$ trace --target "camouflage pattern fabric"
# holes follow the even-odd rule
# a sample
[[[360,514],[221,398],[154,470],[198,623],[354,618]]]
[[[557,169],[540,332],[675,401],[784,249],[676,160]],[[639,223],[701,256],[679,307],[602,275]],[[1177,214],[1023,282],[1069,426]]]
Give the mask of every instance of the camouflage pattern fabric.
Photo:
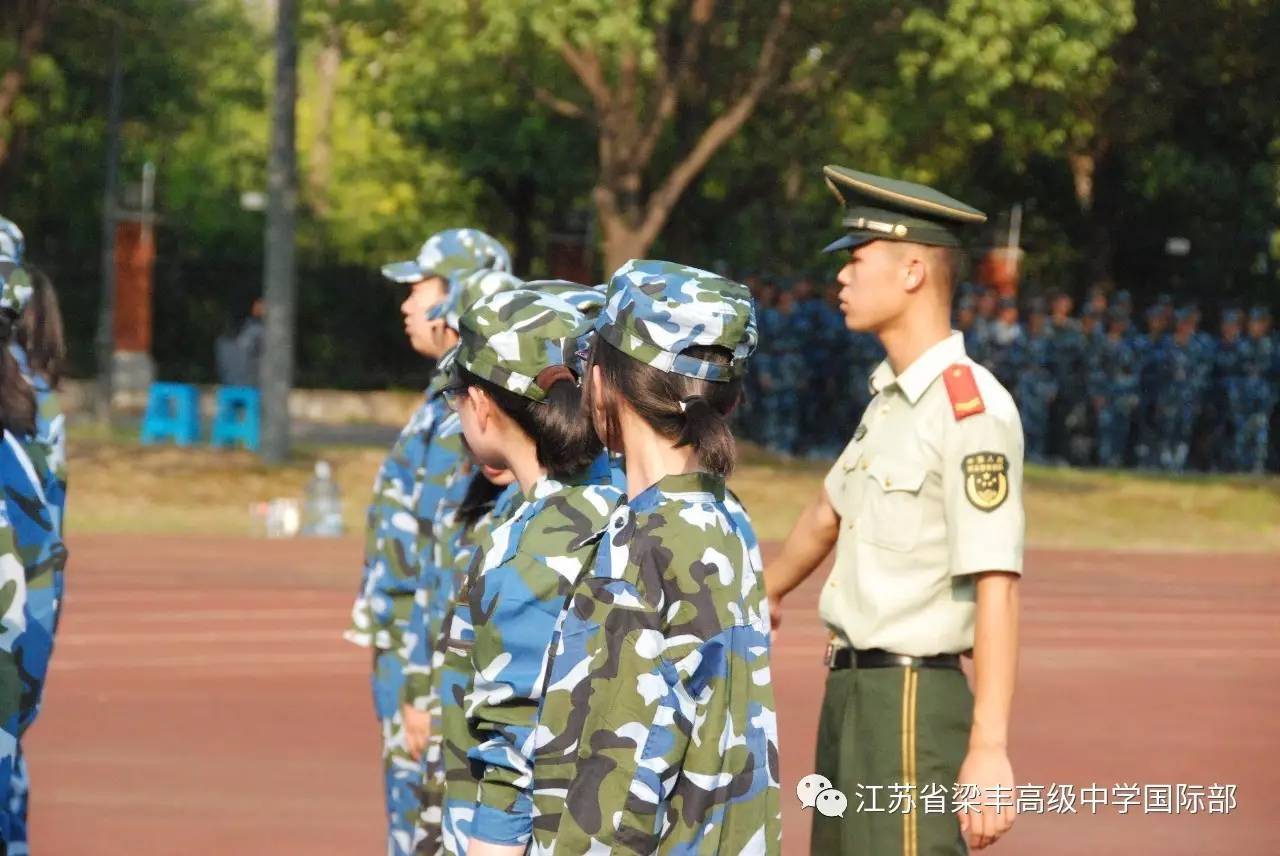
[[[606,306],[596,320],[596,331],[604,340],[635,359],[659,369],[709,381],[725,381],[744,376],[747,358],[756,347],[757,333],[754,303],[747,287],[710,272],[665,261],[632,260],[623,265],[610,280]],[[732,362],[726,366],[680,354],[692,346],[722,346],[733,353]]]
[[[20,727],[24,732],[36,717],[51,655],[57,606],[56,581],[62,574],[68,555],[59,530],[57,517],[44,493],[41,476],[25,445],[11,433],[4,432],[5,455],[0,456],[0,482],[4,485],[5,505],[18,556],[23,565],[25,578],[24,629],[15,640],[14,647],[22,689]]]
[[[458,331],[461,316],[483,299],[499,293],[523,287],[523,281],[511,274],[505,272],[484,270],[461,271],[449,278],[447,297],[427,311],[428,320],[443,319],[449,327]]]
[[[545,691],[534,736],[533,849],[534,853],[613,853],[759,854],[780,852],[779,770],[775,708],[771,686],[769,625],[759,568],[753,566],[749,547],[727,507],[724,480],[702,473],[668,476],[616,510],[606,526],[593,569],[577,583],[553,637]]]
[[[412,852],[413,827],[419,798],[417,788],[420,777],[420,764],[409,751],[400,705],[404,676],[404,663],[400,651],[374,648],[373,653],[373,667],[371,679],[375,708],[380,727],[385,809],[388,830],[386,851],[389,856],[405,856]]]
[[[480,230],[472,228],[447,229],[433,235],[424,243],[415,259],[386,265],[382,269],[383,276],[395,282],[411,284],[432,276],[438,276],[448,279],[458,272],[480,270],[511,271],[511,261],[509,253],[499,241]]]
[[[529,280],[524,283],[524,288],[559,297],[588,318],[593,319],[597,317],[605,304],[607,293],[607,284],[588,286],[565,280]]]
[[[419,487],[426,469],[429,444],[438,425],[449,412],[439,392],[445,379],[438,376],[426,393],[424,401],[401,432],[376,477],[366,525],[365,560],[360,588],[352,610],[352,623],[344,635],[350,642],[374,649],[371,679],[375,713],[379,719],[388,831],[388,853],[397,856],[411,852],[414,819],[416,815],[419,764],[408,752],[400,709],[404,683],[404,640],[414,606],[424,544],[429,535],[416,515]]]
[[[578,364],[577,355],[581,342],[591,329],[589,320],[560,297],[527,289],[516,289],[484,298],[471,307],[460,320],[460,341],[454,360],[458,367],[513,393],[537,401],[545,400],[546,392],[538,383],[539,374],[548,367],[566,366],[581,377],[582,367]]]
[[[431,715],[431,735],[424,755],[418,820],[414,840],[414,853],[418,856],[433,856],[441,851],[441,827],[445,785],[445,769],[443,752],[444,730],[442,713],[443,683],[449,676],[445,666],[445,646],[438,641],[433,648],[430,692],[426,700],[427,709]],[[523,500],[518,483],[513,483],[503,490],[489,510],[470,527],[455,526],[450,548],[445,558],[449,566],[465,574],[478,550],[485,549],[493,529],[507,520]],[[446,614],[445,627],[450,626],[452,612]],[[450,604],[450,612],[456,607]]]
[[[28,273],[12,258],[0,255],[0,311],[9,311],[14,318],[22,314],[34,291]]]
[[[506,844],[527,844],[531,835],[532,740],[553,629],[572,587],[592,561],[601,528],[624,494],[615,486],[608,456],[601,454],[583,475],[563,481],[544,476],[507,521],[495,528],[485,548],[476,555],[450,621],[448,635],[442,641],[444,675],[442,679],[446,789],[443,841],[447,853],[465,854],[470,838]]]
[[[447,379],[438,374],[428,389],[422,403],[401,432],[375,477],[372,497],[366,518],[366,537],[363,572],[359,591],[352,609],[352,622],[344,636],[354,644],[385,650],[396,650],[402,648],[404,631],[409,619],[420,566],[420,540],[430,534],[420,532],[416,511],[417,495],[426,464],[427,450],[436,427],[450,413],[439,393]]]
[[[6,256],[21,264],[25,253],[25,238],[20,228],[12,221],[0,215],[0,256]]]
[[[51,531],[42,536],[48,539],[53,560],[40,564],[34,573],[28,568],[27,628],[17,646],[21,652],[20,679],[24,689],[21,718],[23,731],[30,727],[38,714],[46,675],[65,591],[64,576],[67,552],[61,541],[67,487],[65,420],[58,397],[43,376],[31,372],[25,351],[15,343],[10,343],[10,349],[24,377],[34,390],[37,404],[36,434],[21,441],[33,468],[41,491],[24,490],[31,502],[39,492],[44,494],[43,508]],[[10,784],[10,826],[9,853],[14,856],[27,852],[27,809],[29,802],[29,777],[24,756],[19,745]]]
[[[9,787],[17,769],[24,689],[19,662],[21,655],[20,641],[26,630],[26,569],[24,559],[19,549],[15,523],[10,516],[15,504],[7,489],[5,502],[0,505],[0,786],[6,790],[0,797],[0,852],[7,851],[7,844],[14,835],[14,825],[9,812],[10,798]],[[5,472],[30,470],[30,463],[18,442],[6,431],[4,443],[0,445],[0,466]]]
[[[423,711],[428,710],[431,690],[431,649],[439,635],[446,612],[455,592],[461,573],[445,563],[445,547],[456,534],[456,511],[465,496],[471,480],[478,471],[466,457],[461,424],[457,414],[450,412],[443,420],[429,448],[415,511],[421,531],[426,533],[410,618],[401,649],[405,664],[405,680],[401,701]]]

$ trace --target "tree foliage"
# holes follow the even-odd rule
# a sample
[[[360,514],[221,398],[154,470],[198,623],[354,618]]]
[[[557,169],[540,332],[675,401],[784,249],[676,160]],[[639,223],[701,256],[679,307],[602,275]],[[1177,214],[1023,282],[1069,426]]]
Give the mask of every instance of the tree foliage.
[[[830,270],[815,252],[839,222],[819,169],[830,161],[935,184],[991,213],[991,227],[978,243],[1002,243],[1013,203],[1026,206],[1023,236],[1031,288],[1109,282],[1142,295],[1172,288],[1189,297],[1273,300],[1276,284],[1280,181],[1280,4],[1258,0],[933,0],[907,5],[880,0],[849,4],[788,0],[303,0],[300,118],[300,263],[310,271],[406,258],[432,230],[461,224],[482,226],[512,244],[521,273],[543,275],[564,270],[566,248],[587,247],[584,276],[603,275],[623,256],[654,252],[700,265],[786,272]],[[159,166],[160,265],[242,271],[247,288],[260,280],[262,215],[241,208],[241,195],[265,185],[271,0],[0,0],[0,210],[27,228],[34,260],[84,267],[86,282],[97,254],[111,32],[122,27],[125,94],[122,178],[135,182],[146,160]],[[188,312],[227,313],[237,286],[190,295]],[[328,301],[355,303],[366,292],[332,288],[344,278],[324,276]],[[1190,257],[1165,256],[1166,237],[1190,237]],[[200,328],[214,330],[225,321],[211,316]]]

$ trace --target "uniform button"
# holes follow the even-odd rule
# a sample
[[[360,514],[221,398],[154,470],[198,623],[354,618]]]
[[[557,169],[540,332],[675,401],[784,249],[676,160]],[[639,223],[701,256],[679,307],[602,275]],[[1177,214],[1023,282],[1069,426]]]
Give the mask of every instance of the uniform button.
[[[869,462],[866,458],[862,462],[861,467],[863,470],[867,470],[869,466]]]
[[[884,484],[886,488],[891,486],[892,484],[891,479],[887,478],[886,477]]]

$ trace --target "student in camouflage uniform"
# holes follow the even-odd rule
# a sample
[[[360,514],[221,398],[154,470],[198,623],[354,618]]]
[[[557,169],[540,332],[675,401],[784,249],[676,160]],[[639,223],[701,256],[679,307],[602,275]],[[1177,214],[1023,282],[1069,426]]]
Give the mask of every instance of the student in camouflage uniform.
[[[27,578],[51,580],[52,566],[60,560],[61,539],[55,534],[49,507],[42,494],[41,482],[20,438],[35,435],[37,402],[8,349],[15,325],[33,292],[27,272],[9,255],[0,256],[0,426],[4,434],[0,447],[0,478],[4,485],[4,502],[0,506],[0,790],[0,852],[7,852],[11,840],[25,846],[25,818],[14,819],[10,810],[10,789],[18,756],[18,743],[25,725],[24,708],[33,709],[24,671],[24,643],[32,640],[28,630]]]
[[[1245,349],[1243,335],[1243,314],[1238,308],[1228,307],[1221,312],[1218,338],[1213,358],[1212,378],[1206,398],[1207,421],[1209,428],[1207,443],[1211,453],[1210,466],[1216,471],[1229,472],[1236,470],[1234,430],[1237,420],[1233,409],[1238,399],[1242,357]]]
[[[1243,344],[1240,366],[1240,375],[1233,410],[1236,420],[1234,427],[1235,457],[1239,470],[1250,473],[1262,473],[1265,468],[1269,443],[1270,420],[1278,398],[1275,380],[1270,376],[1277,358],[1273,351],[1276,342],[1268,335],[1271,321],[1270,311],[1263,307],[1255,307],[1250,312],[1248,322],[1248,335]]]
[[[1012,298],[1003,298],[998,302],[997,315],[990,329],[991,371],[1005,388],[1012,390],[1016,388],[1017,374],[1016,358],[1022,346],[1024,332],[1020,322],[1017,302]]]
[[[15,528],[21,541],[33,537],[38,545],[26,565],[28,573],[27,628],[18,645],[23,686],[22,728],[25,732],[34,722],[39,711],[65,589],[64,579],[67,551],[61,537],[67,488],[65,419],[56,390],[65,353],[62,320],[54,287],[44,274],[28,267],[34,292],[18,323],[10,350],[25,380],[35,393],[36,408],[35,433],[20,439],[37,476],[33,487],[23,491],[23,513],[13,515],[15,520],[22,516],[33,525]],[[26,828],[30,784],[25,757],[19,744],[10,791],[11,833],[8,856],[20,856],[28,852]]]
[[[704,271],[663,261],[631,261],[613,275],[606,309],[597,321],[586,395],[597,433],[626,458],[627,500],[609,516],[592,569],[576,584],[555,633],[534,742],[532,853],[780,853],[780,811],[776,721],[769,672],[768,615],[749,544],[725,502],[724,478],[735,455],[727,418],[740,397],[742,376],[756,337],[753,307],[746,288]],[[730,745],[697,734],[735,735]]]
[[[1159,351],[1159,369],[1157,379],[1155,430],[1157,441],[1157,459],[1161,468],[1171,472],[1181,472],[1185,468],[1196,417],[1203,389],[1201,366],[1199,362],[1199,348],[1194,338],[1196,317],[1190,309],[1184,308],[1176,312],[1174,333]]]
[[[521,492],[509,517],[491,530],[477,549],[438,646],[445,782],[443,842],[445,852],[461,855],[487,844],[525,846],[529,839],[529,741],[536,716],[539,685],[554,623],[573,582],[594,553],[594,537],[622,493],[612,484],[609,461],[581,409],[579,349],[591,327],[587,318],[559,296],[525,289],[499,294],[474,306],[461,320],[462,337],[446,394],[459,415],[471,455],[486,465],[511,467]]]
[[[1160,390],[1162,363],[1172,316],[1171,299],[1168,295],[1161,294],[1145,312],[1146,332],[1135,340],[1140,362],[1140,405],[1135,453],[1138,466],[1152,468],[1158,466],[1159,433],[1156,426],[1157,412],[1157,400]]]
[[[403,818],[413,839],[423,804],[431,805],[431,795],[420,790],[430,771],[440,769],[439,759],[427,756],[438,744],[431,735],[439,727],[438,716],[433,716],[433,648],[442,631],[445,616],[454,597],[463,572],[449,561],[449,549],[459,534],[460,520],[457,514],[479,470],[465,454],[465,443],[458,415],[449,409],[444,394],[450,375],[451,349],[438,364],[436,378],[432,385],[432,402],[438,412],[426,453],[413,511],[421,531],[429,534],[421,546],[418,576],[411,612],[402,639],[400,658],[404,665],[404,680],[401,690],[401,712],[409,755],[418,762],[414,771],[415,799]],[[520,287],[522,281],[509,273],[481,268],[451,275],[447,297],[427,311],[427,324],[440,328],[452,343],[458,342],[459,317],[482,298]]]
[[[1038,307],[1029,310],[1026,336],[1022,339],[1013,363],[1016,367],[1016,398],[1024,429],[1026,459],[1035,463],[1047,463],[1051,426],[1050,419],[1051,408],[1058,393],[1058,383],[1052,369],[1052,335],[1049,331],[1047,316]]]
[[[422,557],[434,547],[431,519],[421,520],[417,505],[431,441],[448,410],[439,395],[440,382],[432,381],[422,403],[399,436],[377,474],[367,518],[364,568],[346,639],[374,650],[372,682],[375,712],[380,722],[388,825],[388,855],[409,854],[418,807],[419,764],[406,734],[400,703],[404,681],[406,629],[414,607]],[[453,337],[446,325],[426,320],[427,312],[448,299],[451,279],[460,273],[480,269],[505,272],[511,266],[507,252],[495,239],[475,229],[451,229],[430,236],[414,260],[384,266],[383,276],[411,288],[402,306],[407,337],[417,352],[436,360],[452,345]]]
[[[476,485],[482,478],[472,477],[464,483],[457,477],[447,486],[439,507],[440,520],[435,529],[441,535],[439,543],[459,545],[455,549],[435,558],[437,588],[432,594],[438,606],[426,612],[429,627],[425,639],[429,648],[430,670],[423,670],[412,664],[418,655],[411,656],[410,681],[406,695],[411,704],[427,712],[431,724],[423,757],[421,804],[414,843],[417,854],[438,854],[442,845],[441,827],[446,775],[442,703],[460,704],[460,698],[443,690],[442,684],[450,680],[445,664],[445,643],[458,588],[476,552],[482,549],[490,530],[503,523],[521,502],[520,485],[514,482],[497,498],[492,512],[476,521],[473,530],[462,511],[466,504],[465,498],[458,504],[455,494],[460,484],[467,483],[467,496],[474,494]],[[593,315],[603,304],[604,290],[561,280],[543,280],[524,283],[522,288],[557,297],[585,315]],[[457,413],[451,413],[442,432],[451,439],[439,443],[442,449],[462,439],[462,424]],[[443,360],[440,369],[445,378],[453,378],[456,349]],[[473,463],[469,457],[454,470],[463,478],[468,478]],[[471,305],[475,300],[464,299],[464,304]]]
[[[519,484],[510,470],[480,467],[480,472],[470,481],[466,495],[445,523],[453,535],[443,557],[449,568],[466,570],[494,528],[506,520],[515,509],[521,498]],[[433,641],[431,656],[430,691],[426,700],[431,725],[422,757],[422,784],[419,796],[419,815],[414,834],[413,844],[415,856],[433,856],[441,852],[441,827],[445,788],[444,731],[441,708],[441,684],[446,678],[442,638]],[[448,628],[449,618],[447,612],[443,627]]]
[[[1098,358],[1095,370],[1091,374],[1092,393],[1097,414],[1098,465],[1115,469],[1124,466],[1129,443],[1132,422],[1140,401],[1139,376],[1140,367],[1139,356],[1129,332],[1129,317],[1121,307],[1114,307],[1109,312],[1107,333],[1097,346]]]

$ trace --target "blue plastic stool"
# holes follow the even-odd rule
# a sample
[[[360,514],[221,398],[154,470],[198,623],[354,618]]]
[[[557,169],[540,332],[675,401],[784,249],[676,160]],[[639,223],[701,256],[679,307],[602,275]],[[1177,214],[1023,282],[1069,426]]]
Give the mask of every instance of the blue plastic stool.
[[[261,404],[259,390],[252,387],[229,386],[217,388],[216,396],[216,413],[212,424],[210,440],[213,446],[232,446],[238,443],[252,451],[258,451],[260,443]]]
[[[141,441],[145,446],[170,438],[180,446],[190,446],[199,439],[199,424],[198,393],[195,386],[188,384],[157,382],[150,385],[147,408],[142,422]]]

